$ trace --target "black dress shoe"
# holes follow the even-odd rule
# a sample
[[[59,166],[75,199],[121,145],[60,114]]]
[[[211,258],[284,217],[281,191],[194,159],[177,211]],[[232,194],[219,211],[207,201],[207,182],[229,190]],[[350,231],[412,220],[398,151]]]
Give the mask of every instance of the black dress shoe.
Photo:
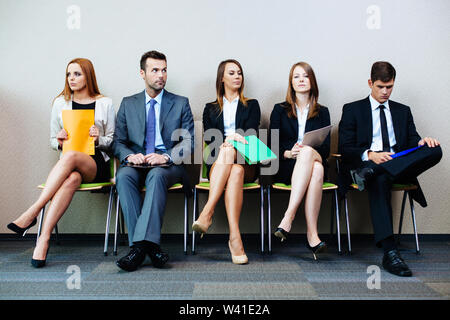
[[[317,260],[317,258],[316,254],[324,252],[327,250],[327,247],[325,242],[321,241],[319,244],[313,247],[311,247],[307,241],[306,246],[312,253],[314,258],[314,260]]]
[[[399,252],[395,249],[393,249],[385,253],[383,257],[383,268],[389,272],[390,273],[395,275],[404,277],[408,277],[412,276],[412,272],[411,271],[407,265],[401,257]]]
[[[374,175],[374,170],[371,168],[366,168],[368,167],[360,169],[355,170],[351,170],[350,173],[354,183],[358,185],[358,190],[361,191],[365,190],[366,186],[366,182],[371,179]]]
[[[166,263],[169,259],[169,258],[168,254],[164,253],[158,246],[158,248],[154,248],[148,251],[148,255],[150,258],[152,262],[152,265],[157,268],[162,268]]]
[[[23,228],[20,227],[13,223],[9,223],[7,226],[7,228],[23,236],[25,236],[26,232],[37,223],[37,219],[35,218],[27,227]]]
[[[131,251],[127,255],[116,262],[116,265],[123,270],[130,272],[133,271],[137,270],[138,267],[142,264],[145,259],[145,254],[144,250],[138,247],[132,247]]]
[[[287,240],[287,235],[288,237],[289,232],[284,230],[285,229],[279,228],[278,227],[274,234],[277,237],[281,239],[281,243],[282,242],[285,240]]]

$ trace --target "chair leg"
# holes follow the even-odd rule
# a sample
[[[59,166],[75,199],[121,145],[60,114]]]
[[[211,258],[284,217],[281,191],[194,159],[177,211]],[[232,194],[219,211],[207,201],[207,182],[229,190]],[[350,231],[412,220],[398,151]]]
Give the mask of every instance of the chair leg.
[[[197,209],[198,205],[197,198],[197,189],[198,188],[194,187],[194,195],[193,212],[193,217],[192,219],[193,223],[195,222],[197,214]],[[196,231],[192,230],[192,241],[191,252],[194,256],[195,252],[195,232]]]
[[[188,199],[186,193],[184,195],[184,254],[187,255],[187,243],[188,239],[187,235],[188,231]]]
[[[264,189],[262,185],[260,187],[260,228],[261,248],[261,254],[264,254],[265,250],[264,231]]]
[[[117,243],[118,229],[119,219],[120,201],[119,196],[117,193],[116,202],[116,214],[115,223],[114,242],[113,255],[116,256],[117,256]]]
[[[272,254],[272,246],[271,241],[272,237],[271,232],[271,199],[270,194],[271,188],[269,185],[267,188],[268,207],[267,228],[267,232],[268,232],[267,236],[268,240],[268,253],[271,254]]]
[[[109,236],[110,220],[111,216],[112,206],[114,191],[114,186],[111,186],[110,191],[109,197],[108,210],[107,214],[105,235],[104,250],[104,256],[107,256],[108,254],[108,244]]]
[[[400,244],[400,240],[402,228],[404,213],[407,196],[407,191],[404,191],[401,208],[401,212],[400,216],[399,227],[398,235],[397,244]]]
[[[339,203],[338,199],[337,190],[334,190],[335,205],[336,213],[336,223],[337,231],[336,229],[337,234],[338,244],[338,253],[339,255],[342,254],[341,244],[340,233],[340,220],[339,207]]]
[[[332,204],[331,206],[330,223],[330,237],[329,235],[330,240],[333,239],[334,231],[334,216],[335,212],[334,211],[335,208]]]
[[[58,245],[60,245],[59,236],[58,228],[57,224],[55,224],[55,228],[54,229],[55,233],[56,243]]]
[[[407,193],[409,194],[409,199],[411,211],[413,225],[415,238],[416,248],[416,254],[419,254],[420,252],[418,237],[416,221],[414,206],[412,196],[411,198],[411,194]]]
[[[348,203],[347,198],[348,197],[344,196],[344,203],[345,209],[346,223],[347,231],[348,245],[348,249],[350,255],[352,251],[351,242],[350,228],[349,223],[348,207]]]
[[[45,209],[45,205],[41,210],[40,216],[38,229],[36,241],[37,242],[39,238],[41,233],[43,220],[44,219]]]

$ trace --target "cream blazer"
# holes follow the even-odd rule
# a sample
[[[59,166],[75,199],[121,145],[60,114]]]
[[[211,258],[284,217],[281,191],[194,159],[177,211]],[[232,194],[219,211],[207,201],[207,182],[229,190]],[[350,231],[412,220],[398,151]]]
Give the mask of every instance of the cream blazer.
[[[109,159],[109,157],[105,151],[109,151],[113,140],[113,136],[115,128],[115,111],[112,104],[112,100],[107,97],[101,97],[96,100],[95,109],[95,125],[99,130],[99,136],[97,148],[101,151],[106,163]],[[59,131],[63,129],[62,114],[62,110],[72,110],[72,98],[70,101],[66,101],[63,96],[61,96],[56,98],[53,104],[51,116],[50,133],[50,144],[53,149],[58,150],[59,143],[56,137]]]

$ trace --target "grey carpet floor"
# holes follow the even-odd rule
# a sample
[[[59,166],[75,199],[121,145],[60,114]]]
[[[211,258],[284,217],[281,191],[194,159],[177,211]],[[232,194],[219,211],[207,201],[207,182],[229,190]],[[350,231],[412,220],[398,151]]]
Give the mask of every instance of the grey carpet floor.
[[[382,253],[368,239],[353,243],[353,254],[338,255],[335,247],[331,245],[328,252],[320,256],[315,262],[301,240],[292,238],[280,245],[274,238],[273,255],[260,255],[255,241],[245,240],[244,244],[250,262],[246,265],[232,265],[225,237],[221,240],[209,238],[207,234],[197,245],[195,255],[184,255],[180,241],[164,241],[163,248],[171,257],[166,269],[155,269],[147,257],[141,269],[130,273],[122,271],[114,264],[117,259],[129,252],[125,245],[119,246],[118,257],[112,255],[104,256],[102,245],[99,241],[80,241],[62,240],[60,246],[52,242],[45,268],[33,269],[30,264],[34,242],[28,240],[16,241],[0,241],[0,300],[19,299],[108,299],[211,300],[219,299],[232,300],[270,300],[372,299],[376,300],[417,299],[450,300],[450,246],[448,242],[421,241],[421,254],[416,255],[413,242],[402,242],[401,253],[413,272],[413,277],[407,278],[396,277],[384,271],[381,267]],[[379,273],[379,285],[373,288],[374,280]]]

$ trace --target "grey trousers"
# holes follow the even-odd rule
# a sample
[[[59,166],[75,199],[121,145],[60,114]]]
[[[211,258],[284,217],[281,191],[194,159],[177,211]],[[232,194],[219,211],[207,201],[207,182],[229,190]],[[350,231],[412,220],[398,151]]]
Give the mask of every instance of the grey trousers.
[[[130,167],[121,167],[118,171],[116,176],[117,188],[121,205],[128,231],[129,246],[132,246],[134,242],[146,240],[160,245],[161,230],[166,203],[167,193],[167,189],[174,184],[182,181],[184,170],[183,166],[173,165],[169,167],[165,167],[148,169],[138,169]],[[141,191],[144,184],[146,188],[144,199],[142,201]]]

